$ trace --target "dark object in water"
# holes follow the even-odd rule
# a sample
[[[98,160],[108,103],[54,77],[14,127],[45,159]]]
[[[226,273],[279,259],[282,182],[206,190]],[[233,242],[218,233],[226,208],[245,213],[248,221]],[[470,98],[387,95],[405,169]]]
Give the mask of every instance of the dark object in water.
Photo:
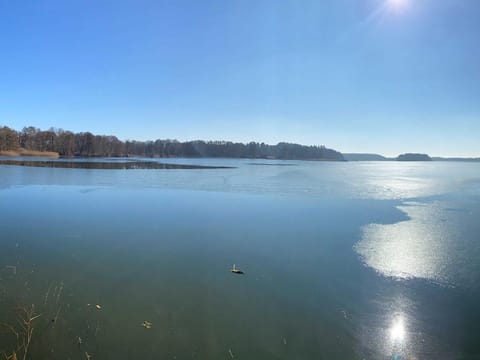
[[[236,268],[235,264],[233,264],[233,268],[231,270],[232,273],[242,275],[244,274],[244,272]]]
[[[234,167],[220,166],[192,165],[183,164],[163,163],[152,161],[83,161],[46,160],[0,160],[0,165],[22,166],[56,168],[67,168],[90,169],[122,170],[139,169],[219,169],[230,169]]]

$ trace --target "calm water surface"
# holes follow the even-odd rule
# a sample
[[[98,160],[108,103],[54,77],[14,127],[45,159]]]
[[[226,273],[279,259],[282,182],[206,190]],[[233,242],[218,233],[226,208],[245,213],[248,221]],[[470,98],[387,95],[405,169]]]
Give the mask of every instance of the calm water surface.
[[[215,159],[161,159],[168,163],[236,167],[232,169],[99,170],[0,166],[0,323],[16,324],[17,308],[33,304],[40,317],[35,320],[35,331],[29,352],[32,359],[85,359],[87,354],[98,359],[480,359],[480,164],[439,162],[425,163],[370,162],[344,163]],[[15,348],[15,338],[4,325],[0,330],[0,354]],[[246,275],[233,275],[229,270],[235,263]],[[144,320],[152,323],[152,329],[142,327]]]

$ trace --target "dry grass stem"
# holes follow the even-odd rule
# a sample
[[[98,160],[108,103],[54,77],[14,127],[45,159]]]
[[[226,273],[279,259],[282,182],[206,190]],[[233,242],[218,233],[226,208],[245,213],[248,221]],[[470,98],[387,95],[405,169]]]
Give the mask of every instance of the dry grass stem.
[[[32,340],[34,329],[33,322],[42,315],[40,314],[36,314],[34,304],[29,307],[24,307],[20,308],[18,318],[17,320],[18,324],[18,330],[14,327],[8,324],[0,324],[4,327],[8,329],[11,333],[15,335],[17,342],[17,348],[13,351],[11,355],[4,354],[5,360],[18,360],[20,355],[16,356],[23,353],[22,360],[26,360],[28,353],[29,348]]]

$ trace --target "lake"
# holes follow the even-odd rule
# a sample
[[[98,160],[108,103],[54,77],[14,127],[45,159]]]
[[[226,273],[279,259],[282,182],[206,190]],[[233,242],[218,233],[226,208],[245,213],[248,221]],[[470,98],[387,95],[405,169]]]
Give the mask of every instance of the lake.
[[[11,353],[19,343],[8,324],[18,331],[18,318],[26,308],[35,316],[28,352],[31,359],[358,359],[480,359],[480,163],[442,162],[322,162],[233,159],[158,159],[160,164],[193,165],[197,168],[122,169],[70,168],[0,165],[0,324],[0,353]],[[229,271],[234,264],[246,274],[240,276]]]

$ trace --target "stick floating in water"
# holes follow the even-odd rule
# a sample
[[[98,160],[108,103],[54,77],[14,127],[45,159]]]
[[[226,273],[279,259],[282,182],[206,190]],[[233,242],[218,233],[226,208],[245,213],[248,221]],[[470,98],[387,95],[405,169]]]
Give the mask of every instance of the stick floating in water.
[[[238,269],[237,269],[235,264],[233,264],[233,266],[231,270],[232,273],[238,274],[241,275],[239,274],[243,275],[244,273],[244,272]]]

